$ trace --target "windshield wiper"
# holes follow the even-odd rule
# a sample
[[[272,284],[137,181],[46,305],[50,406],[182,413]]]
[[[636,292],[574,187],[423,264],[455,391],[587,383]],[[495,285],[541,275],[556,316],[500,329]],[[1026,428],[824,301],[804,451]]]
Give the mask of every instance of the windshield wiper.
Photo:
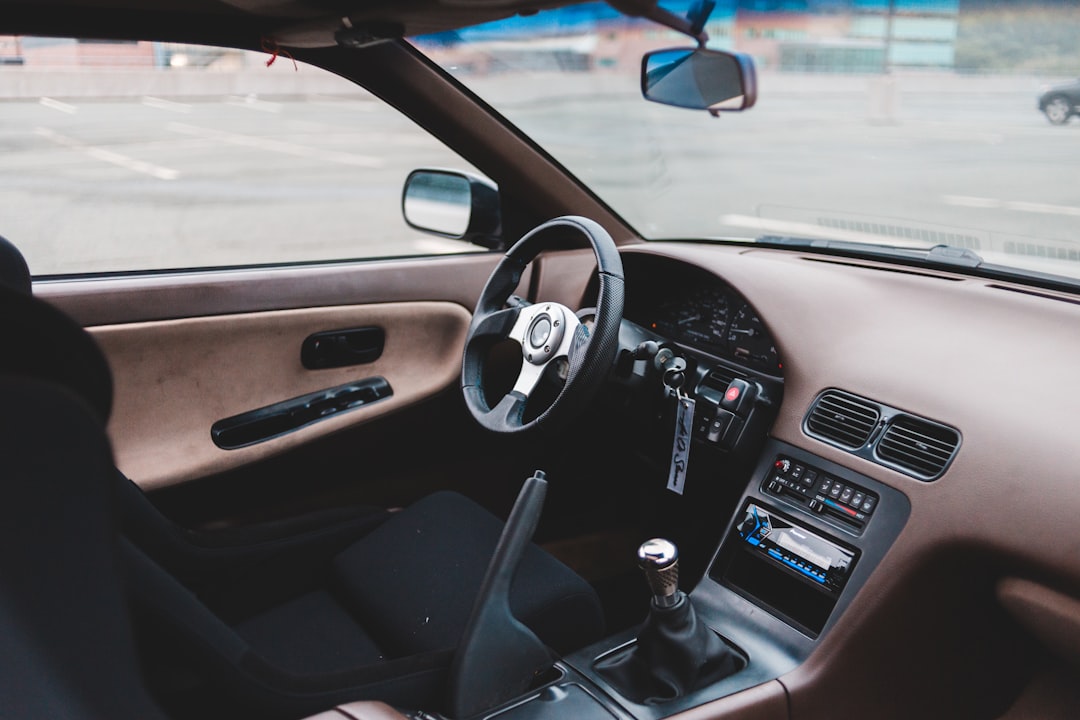
[[[970,249],[941,244],[928,248],[914,248],[849,241],[766,235],[757,238],[755,242],[762,245],[787,248],[799,248],[830,251],[839,254],[878,257],[883,259],[902,260],[932,266],[955,268],[979,268],[985,266],[985,262],[979,254]]]
[[[1033,284],[1045,288],[1074,293],[1080,290],[1080,280],[1070,277],[987,262],[977,253],[970,249],[941,244],[928,248],[914,248],[850,241],[784,236],[765,235],[755,239],[754,244],[781,249],[803,249],[846,257],[880,259],[921,267],[956,270],[961,269],[983,277]]]

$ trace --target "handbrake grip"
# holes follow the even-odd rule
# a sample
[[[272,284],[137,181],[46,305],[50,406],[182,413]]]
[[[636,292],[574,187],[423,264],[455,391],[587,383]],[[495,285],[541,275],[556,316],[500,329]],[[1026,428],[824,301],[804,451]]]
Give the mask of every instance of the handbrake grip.
[[[450,672],[449,705],[451,718],[471,717],[520,695],[532,687],[537,677],[553,666],[554,660],[551,653],[533,632],[514,617],[509,604],[510,588],[521,560],[538,524],[547,489],[544,471],[537,470],[524,484],[507,520],[482,583],[471,615],[454,657]]]

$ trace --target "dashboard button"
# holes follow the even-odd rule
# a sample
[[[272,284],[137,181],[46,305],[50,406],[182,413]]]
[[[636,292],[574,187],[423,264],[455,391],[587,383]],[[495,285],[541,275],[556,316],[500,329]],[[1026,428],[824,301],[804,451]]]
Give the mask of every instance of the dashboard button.
[[[840,494],[839,498],[841,502],[846,503],[850,502],[853,494],[853,489],[849,487],[844,487]]]
[[[855,508],[860,508],[863,502],[864,502],[865,496],[863,492],[855,492],[851,500],[850,504]]]
[[[725,392],[724,397],[720,404],[723,408],[741,415],[745,413],[746,410],[752,402],[755,394],[751,385],[744,380],[737,378],[731,380]]]
[[[705,438],[710,442],[715,443],[720,442],[735,416],[731,413],[724,410],[718,409],[714,418],[710,424]]]

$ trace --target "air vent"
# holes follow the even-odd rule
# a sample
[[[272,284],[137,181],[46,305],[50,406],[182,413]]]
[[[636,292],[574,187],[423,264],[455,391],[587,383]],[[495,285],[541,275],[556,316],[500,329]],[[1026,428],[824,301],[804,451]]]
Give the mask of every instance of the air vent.
[[[934,479],[942,473],[956,452],[960,440],[958,432],[947,427],[909,416],[897,416],[890,422],[877,446],[876,453],[882,461],[896,466],[924,479]]]
[[[856,397],[834,391],[827,391],[821,395],[811,408],[806,419],[806,429],[809,434],[850,449],[858,449],[867,443],[881,416],[877,407]]]
[[[820,394],[807,413],[803,428],[808,435],[844,448],[854,455],[926,481],[934,480],[940,477],[957,452],[961,440],[959,430],[912,414],[904,410],[835,389],[828,389]]]

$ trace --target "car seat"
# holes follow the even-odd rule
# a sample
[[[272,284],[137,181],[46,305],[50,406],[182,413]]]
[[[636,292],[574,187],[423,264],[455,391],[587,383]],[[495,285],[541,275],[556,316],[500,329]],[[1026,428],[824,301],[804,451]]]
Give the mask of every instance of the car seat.
[[[457,493],[439,492],[393,514],[377,508],[348,509],[236,529],[197,531],[179,527],[162,514],[136,485],[114,468],[111,473],[111,507],[120,535],[120,560],[143,664],[152,690],[174,716],[212,717],[216,712],[268,717],[298,717],[346,701],[371,698],[413,707],[438,707],[451,660],[502,527],[500,521],[476,503]],[[0,361],[0,373],[27,381],[57,384],[80,397],[103,427],[111,410],[112,382],[107,362],[91,336],[62,312],[29,294],[30,278],[16,249],[0,237],[0,308],[0,329],[9,344]],[[515,580],[510,600],[513,613],[557,653],[581,647],[603,635],[603,616],[597,595],[588,583],[539,547],[530,546]],[[74,475],[66,480],[75,485],[86,480]],[[65,529],[77,534],[79,524]]]

